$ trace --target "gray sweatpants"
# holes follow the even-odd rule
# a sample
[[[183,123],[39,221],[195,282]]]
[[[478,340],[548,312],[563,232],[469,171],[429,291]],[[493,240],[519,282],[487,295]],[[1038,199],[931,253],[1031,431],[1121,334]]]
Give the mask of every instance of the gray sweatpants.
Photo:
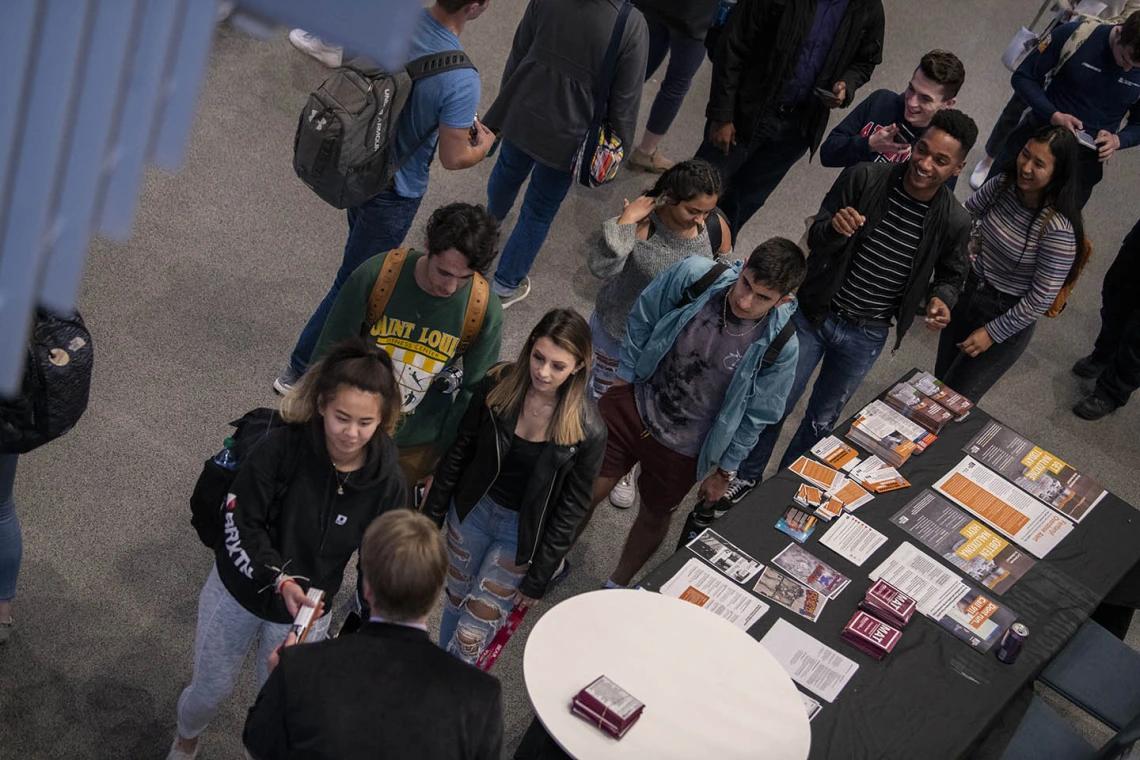
[[[268,657],[286,638],[291,625],[268,622],[247,611],[224,587],[214,566],[200,594],[194,653],[194,669],[191,683],[181,694],[178,702],[177,717],[177,734],[186,739],[196,738],[215,716],[221,704],[232,691],[248,652],[255,639],[260,639],[255,664],[258,689],[262,687],[269,676]],[[326,614],[312,625],[309,642],[321,641],[326,637],[331,616]]]

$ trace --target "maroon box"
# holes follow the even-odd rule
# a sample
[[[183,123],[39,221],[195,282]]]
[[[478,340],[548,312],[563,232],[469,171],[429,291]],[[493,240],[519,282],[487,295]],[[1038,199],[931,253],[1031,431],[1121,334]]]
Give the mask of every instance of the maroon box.
[[[847,642],[878,660],[890,653],[901,637],[900,630],[860,610],[856,612],[842,632],[841,637]]]
[[[903,628],[908,624],[916,608],[915,600],[906,595],[890,584],[880,579],[874,583],[866,593],[864,600],[860,603],[859,607],[885,622],[897,628]]]
[[[572,712],[617,739],[622,738],[639,718],[644,709],[644,704],[638,700],[603,674],[596,679],[574,696],[571,703]]]

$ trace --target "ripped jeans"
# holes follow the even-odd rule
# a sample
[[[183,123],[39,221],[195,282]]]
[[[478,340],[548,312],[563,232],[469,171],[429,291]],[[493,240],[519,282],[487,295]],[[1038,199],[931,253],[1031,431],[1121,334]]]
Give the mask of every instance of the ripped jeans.
[[[621,342],[615,340],[610,336],[602,325],[596,311],[589,320],[594,352],[594,361],[591,366],[589,382],[587,389],[591,399],[596,403],[605,393],[617,377],[617,370],[620,363],[621,347]]]
[[[463,661],[473,664],[504,622],[514,606],[513,597],[528,567],[515,565],[518,529],[518,512],[501,508],[488,496],[484,496],[461,523],[453,503],[448,515],[446,535],[449,557],[449,565],[445,589],[445,601],[440,630],[440,646]]]

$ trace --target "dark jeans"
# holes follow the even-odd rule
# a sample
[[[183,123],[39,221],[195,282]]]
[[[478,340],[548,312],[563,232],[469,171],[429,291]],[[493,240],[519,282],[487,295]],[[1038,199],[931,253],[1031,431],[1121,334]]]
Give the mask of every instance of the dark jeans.
[[[13,493],[18,459],[17,454],[0,454],[0,602],[11,602],[16,594],[16,588],[22,557],[22,536],[20,523],[17,517]]]
[[[950,324],[940,333],[934,374],[957,392],[977,404],[984,395],[1016,362],[1025,351],[1034,332],[1036,324],[1030,326],[1001,343],[996,342],[987,350],[975,357],[969,357],[956,346],[965,340],[971,333],[1012,308],[1020,301],[1020,297],[999,292],[984,282],[971,272],[965,288],[952,311]]]
[[[347,210],[349,233],[345,246],[341,265],[329,290],[304,327],[290,358],[291,368],[298,377],[305,372],[330,310],[341,288],[355,269],[367,259],[400,246],[408,233],[423,198],[407,198],[400,196],[390,184],[383,192],[365,203]]]
[[[1133,313],[1123,333],[1121,341],[1112,361],[1103,371],[1097,379],[1097,392],[1112,401],[1118,406],[1123,406],[1140,386],[1140,309]]]
[[[664,78],[651,107],[646,128],[651,133],[663,135],[667,132],[680,109],[695,74],[699,69],[705,54],[704,41],[690,37],[683,32],[669,27],[650,13],[645,13],[649,34],[649,51],[645,79],[649,79],[657,70],[668,52],[669,61]]]
[[[986,156],[996,157],[1010,135],[1020,122],[1027,107],[1025,103],[1015,92],[1010,98],[992,129],[985,146]]]
[[[1010,133],[995,158],[987,179],[996,177],[1008,168],[1015,168],[1017,157],[1030,137],[1043,126],[1031,113]],[[1081,146],[1079,151],[1080,207],[1084,207],[1090,198],[1093,190],[1103,177],[1103,165],[1098,159],[1098,152]]]
[[[794,110],[789,112],[773,111],[757,119],[752,128],[750,136],[746,140],[738,134],[738,142],[726,155],[708,140],[710,125],[706,124],[705,138],[697,153],[697,157],[708,161],[719,169],[724,179],[725,191],[720,198],[719,206],[726,216],[734,237],[764,203],[790,169],[808,150],[809,144],[802,132],[804,110]]]
[[[814,385],[804,417],[780,462],[780,468],[787,467],[819,440],[829,435],[851,395],[856,391],[882,351],[890,331],[886,325],[856,325],[834,314],[829,315],[820,329],[813,328],[801,311],[793,315],[799,346],[799,353],[794,382],[786,402],[784,419],[764,429],[755,448],[740,466],[739,477],[757,480],[761,478],[778,440],[783,424],[805,390],[816,366],[822,363],[818,379]]]
[[[1136,286],[1140,281],[1140,221],[1138,221],[1123,241],[1116,257],[1106,274],[1102,287],[1101,327],[1092,353],[1094,361],[1102,364],[1111,361],[1122,342],[1130,321],[1140,310],[1140,304],[1135,297]]]
[[[500,221],[504,219],[513,205],[523,183],[529,175],[530,180],[516,224],[501,254],[494,278],[500,289],[511,290],[517,288],[528,274],[572,182],[571,173],[542,165],[507,140],[502,140],[499,155],[488,181],[488,212]]]

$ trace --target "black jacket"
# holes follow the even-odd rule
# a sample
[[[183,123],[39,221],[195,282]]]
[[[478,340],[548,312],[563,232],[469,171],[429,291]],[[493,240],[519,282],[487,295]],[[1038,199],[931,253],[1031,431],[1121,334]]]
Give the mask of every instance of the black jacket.
[[[634,5],[646,15],[647,20],[651,17],[695,39],[704,40],[718,9],[719,0],[634,0]]]
[[[436,646],[422,630],[390,623],[368,623],[356,634],[286,649],[249,712],[243,735],[244,743],[254,760],[344,760],[359,758],[393,758],[453,760],[499,760],[503,734],[501,688],[497,679],[461,661]]]
[[[272,585],[280,570],[310,579],[298,581],[303,588],[315,587],[326,591],[327,609],[340,587],[346,563],[359,546],[365,529],[382,511],[405,506],[406,492],[396,447],[388,436],[379,431],[368,445],[365,466],[349,475],[339,496],[338,479],[325,446],[320,416],[309,423],[289,425],[274,430],[241,466],[226,502],[223,533],[215,548],[218,575],[229,592],[250,612],[270,622],[289,623],[293,619]]]
[[[808,231],[809,256],[807,277],[797,294],[802,313],[817,326],[822,325],[828,314],[831,301],[845,281],[853,253],[868,232],[876,228],[886,212],[891,189],[901,182],[909,164],[862,163],[842,173],[830,189]],[[917,250],[909,280],[896,316],[896,350],[914,319],[916,309],[925,296],[938,297],[952,309],[965,282],[968,269],[967,246],[971,224],[969,214],[944,184],[933,198],[924,222],[922,239]],[[831,224],[832,215],[848,205],[866,217],[866,222],[850,239],[835,231]]]
[[[586,438],[576,445],[562,446],[547,441],[521,500],[516,561],[518,565],[531,564],[518,589],[527,596],[540,599],[571,545],[576,531],[589,510],[593,483],[600,469],[606,447],[607,429],[594,404],[584,400],[581,415]],[[505,418],[491,411],[486,404],[486,394],[495,385],[490,373],[483,385],[473,396],[453,442],[437,467],[425,510],[438,524],[442,524],[453,499],[461,522],[488,491],[498,474],[501,451],[508,451],[518,417]]]
[[[713,75],[706,115],[710,121],[735,124],[738,143],[749,137],[756,119],[776,105],[781,92],[791,76],[813,21],[817,0],[740,0],[718,42],[713,59]],[[850,0],[815,86],[830,90],[837,81],[845,81],[847,88],[843,107],[849,105],[859,87],[868,81],[874,69],[882,60],[884,16],[881,0]],[[814,154],[826,129],[829,111],[820,99],[813,96],[809,99],[801,129]]]

